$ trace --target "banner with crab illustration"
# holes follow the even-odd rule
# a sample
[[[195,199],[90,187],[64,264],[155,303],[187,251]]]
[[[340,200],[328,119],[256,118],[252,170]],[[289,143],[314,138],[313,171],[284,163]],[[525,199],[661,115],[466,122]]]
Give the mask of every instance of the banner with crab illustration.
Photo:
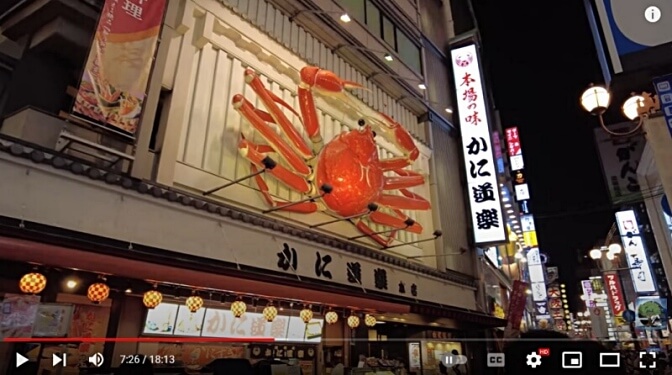
[[[73,112],[100,123],[114,127],[132,135],[136,132],[143,106],[166,4],[166,0],[106,0],[98,24],[73,107]]]

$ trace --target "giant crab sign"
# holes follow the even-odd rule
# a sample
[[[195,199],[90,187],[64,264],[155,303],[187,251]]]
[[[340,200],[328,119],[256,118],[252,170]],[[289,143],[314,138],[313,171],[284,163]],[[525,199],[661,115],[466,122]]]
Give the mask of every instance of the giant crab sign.
[[[350,219],[361,232],[383,246],[388,247],[394,239],[398,230],[405,230],[417,234],[422,233],[422,226],[404,214],[401,210],[427,210],[431,207],[427,200],[407,189],[424,184],[424,177],[418,173],[405,169],[418,158],[419,152],[410,135],[401,125],[388,116],[381,113],[365,116],[358,121],[359,129],[342,132],[325,144],[321,135],[313,94],[326,95],[346,100],[345,90],[363,86],[342,79],[332,72],[312,66],[306,66],[300,70],[301,82],[297,90],[301,115],[288,104],[265,87],[257,74],[251,68],[245,71],[245,81],[257,95],[266,110],[257,109],[241,94],[234,95],[232,105],[251,125],[268,144],[256,144],[242,136],[238,146],[240,154],[250,161],[254,180],[268,205],[275,209],[308,214],[320,210],[327,210],[340,217]],[[323,192],[316,198],[290,204],[276,200],[271,194],[258,168],[263,168],[281,183],[308,197]],[[402,152],[403,156],[379,160],[375,138],[377,134],[392,143]],[[311,148],[279,106],[286,108],[299,118],[312,144]],[[390,228],[384,236],[369,227],[363,216],[373,222]],[[274,163],[268,156],[271,152],[278,155],[285,161],[284,165]],[[287,140],[276,133],[269,123],[278,125]],[[387,171],[395,172],[396,176],[384,176]],[[398,189],[401,195],[387,193]]]

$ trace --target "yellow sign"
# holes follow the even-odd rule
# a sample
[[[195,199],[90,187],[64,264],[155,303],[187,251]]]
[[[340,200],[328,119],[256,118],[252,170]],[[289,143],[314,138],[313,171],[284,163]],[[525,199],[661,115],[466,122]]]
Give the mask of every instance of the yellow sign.
[[[536,247],[538,246],[538,242],[537,238],[536,231],[531,231],[527,232],[523,232],[523,237],[525,245],[531,247]]]

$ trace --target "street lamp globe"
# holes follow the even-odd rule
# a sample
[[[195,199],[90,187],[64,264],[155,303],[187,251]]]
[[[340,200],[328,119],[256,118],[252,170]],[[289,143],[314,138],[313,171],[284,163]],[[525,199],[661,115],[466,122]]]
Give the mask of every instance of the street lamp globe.
[[[613,260],[615,257],[614,253],[610,252],[607,252],[606,254],[606,258],[609,260]]]
[[[594,115],[600,115],[604,113],[607,109],[610,103],[610,95],[609,91],[605,88],[600,86],[592,86],[587,89],[583,93],[580,100],[581,104],[585,110]]]
[[[594,260],[597,260],[601,258],[602,256],[602,251],[598,249],[593,249],[589,252],[589,256]]]
[[[622,246],[620,244],[616,243],[611,243],[608,248],[610,253],[616,254],[620,254],[622,250]]]
[[[639,108],[645,107],[644,106],[645,97],[638,95],[633,95],[625,101],[622,107],[622,111],[625,116],[630,120],[634,120],[639,117]]]

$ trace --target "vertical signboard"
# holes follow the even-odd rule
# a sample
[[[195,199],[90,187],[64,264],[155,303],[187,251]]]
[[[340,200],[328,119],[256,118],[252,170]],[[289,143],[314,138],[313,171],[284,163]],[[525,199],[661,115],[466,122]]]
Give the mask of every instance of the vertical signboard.
[[[497,171],[500,175],[505,173],[505,167],[504,160],[501,149],[502,148],[501,141],[499,134],[496,130],[495,132],[492,132],[492,139],[495,159],[497,167]]]
[[[672,136],[672,74],[654,79],[654,83],[655,89],[658,95],[661,111],[663,112],[668,129]]]
[[[621,286],[621,282],[618,273],[614,271],[611,271],[604,274],[605,286],[606,291],[612,312],[614,316],[614,320],[617,326],[623,325],[624,323],[622,316],[626,308],[626,304],[623,291]]]
[[[655,293],[657,289],[648,259],[644,241],[639,230],[639,225],[634,210],[621,211],[616,213],[616,219],[619,231],[625,252],[628,266],[630,270],[635,290],[638,293]]]
[[[526,301],[527,297],[526,292],[528,285],[520,280],[515,280],[512,287],[512,290],[509,301],[507,324],[504,335],[505,338],[510,338],[516,336],[520,329],[521,322],[525,309]]]
[[[507,128],[505,132],[507,144],[507,148],[512,171],[520,170],[524,168],[524,163],[522,155],[522,149],[520,143],[519,133],[517,126],[512,128]]]
[[[545,257],[540,252],[536,232],[536,228],[533,216],[529,207],[530,193],[524,169],[524,164],[522,148],[519,131],[517,127],[511,127],[504,130],[507,144],[507,152],[509,157],[512,180],[515,194],[515,199],[518,203],[520,210],[520,217],[515,221],[521,228],[524,245],[529,249],[527,255],[529,276],[531,284],[532,293],[532,297],[535,307],[537,319],[547,319],[551,317],[548,302],[546,279],[545,262],[541,260]]]
[[[483,244],[501,242],[506,241],[506,228],[502,212],[498,181],[490,134],[488,110],[485,101],[486,92],[479,64],[479,60],[476,43],[451,50],[451,56],[456,89],[457,104],[468,187],[468,192],[475,244]]]
[[[581,283],[584,299],[587,308],[590,308],[595,306],[594,295],[592,284],[590,280],[582,280]]]
[[[148,83],[167,0],[106,0],[96,30],[75,101],[73,112],[106,125],[116,128],[131,135],[136,132],[145,98]]]
[[[641,188],[638,181],[637,170],[646,141],[643,137],[633,137],[623,138],[613,137],[602,129],[595,129],[595,139],[599,153],[602,168],[606,184],[610,192],[611,202],[615,205],[619,205],[625,202],[641,200]],[[623,132],[632,128],[632,122],[610,125],[608,125],[609,130],[615,132]]]
[[[532,298],[535,311],[536,320],[547,319],[551,318],[548,302],[548,295],[546,285],[544,263],[544,257],[540,253],[538,248],[531,248],[526,254],[528,269],[528,276],[531,284]]]

